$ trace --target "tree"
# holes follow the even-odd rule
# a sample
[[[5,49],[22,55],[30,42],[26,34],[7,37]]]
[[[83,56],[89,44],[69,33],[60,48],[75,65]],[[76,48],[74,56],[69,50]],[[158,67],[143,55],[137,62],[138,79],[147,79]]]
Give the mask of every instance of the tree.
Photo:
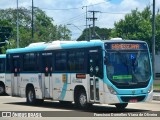
[[[0,42],[4,42],[4,41],[9,39],[9,37],[11,37],[12,33],[13,29],[12,31],[12,27],[10,27],[10,25],[8,21],[4,20],[1,20],[0,18]]]
[[[71,35],[70,33],[70,29],[69,31],[66,26],[62,27],[62,25],[55,25],[53,20],[52,18],[47,16],[45,12],[38,8],[34,8],[34,41],[32,40],[31,29],[32,29],[31,24],[31,17],[32,9],[20,8],[18,9],[19,17],[19,22],[18,20],[19,26],[19,31],[20,47],[24,47],[29,45],[30,43],[35,42],[44,42],[53,41],[59,39],[59,40],[64,39],[69,39]],[[3,26],[11,28],[9,32],[10,32],[10,35],[8,35],[8,40],[15,41],[16,41],[17,37],[16,27],[17,15],[17,10],[15,9],[11,9],[6,9],[5,10],[1,9],[0,12],[0,24],[1,22]],[[64,35],[65,32],[65,36],[58,36],[57,33],[63,35]],[[2,47],[5,48],[9,48],[9,46],[7,44],[6,47]],[[14,45],[12,45],[12,47],[17,47]],[[4,33],[3,31],[3,35],[4,37]],[[11,48],[11,45],[10,46]]]
[[[95,35],[94,39],[100,39],[104,40],[105,39],[109,39],[110,38],[111,30],[111,29],[104,28],[100,28],[96,26],[95,29]],[[91,32],[93,31],[93,27],[85,29],[84,29],[81,36],[77,39],[78,41],[85,40],[86,40],[86,32],[87,34],[87,39],[91,38],[90,34],[91,36],[92,33]]]
[[[70,40],[71,38],[71,31],[68,29],[67,28],[64,24],[64,26],[60,25],[58,26],[57,27],[57,31],[56,35],[57,39],[64,40]]]
[[[142,12],[138,11],[138,9],[132,10],[130,14],[125,15],[125,17],[126,18],[122,19],[114,24],[115,26],[111,33],[112,35],[110,36],[115,37],[122,37],[124,39],[129,39],[142,40],[147,42],[149,46],[151,52],[152,42],[152,13],[150,7],[147,6]],[[160,19],[160,14],[158,13],[157,12],[156,19],[156,51],[157,51],[160,44],[159,38],[160,40],[160,23],[159,25]]]

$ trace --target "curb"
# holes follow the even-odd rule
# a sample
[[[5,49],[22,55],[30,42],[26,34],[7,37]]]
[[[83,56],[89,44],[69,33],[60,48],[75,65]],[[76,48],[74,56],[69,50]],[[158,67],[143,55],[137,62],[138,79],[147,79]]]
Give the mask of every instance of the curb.
[[[160,94],[160,90],[153,90],[153,92],[159,92]]]
[[[160,92],[158,91],[154,91],[153,96],[153,100],[160,101]]]
[[[160,96],[153,96],[153,100],[160,101]]]

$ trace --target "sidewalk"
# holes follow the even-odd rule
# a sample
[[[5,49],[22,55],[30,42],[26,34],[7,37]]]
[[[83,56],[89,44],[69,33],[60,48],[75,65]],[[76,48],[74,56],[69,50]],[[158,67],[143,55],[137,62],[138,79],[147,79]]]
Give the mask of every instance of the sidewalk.
[[[153,94],[153,100],[160,101],[160,91],[154,91]]]

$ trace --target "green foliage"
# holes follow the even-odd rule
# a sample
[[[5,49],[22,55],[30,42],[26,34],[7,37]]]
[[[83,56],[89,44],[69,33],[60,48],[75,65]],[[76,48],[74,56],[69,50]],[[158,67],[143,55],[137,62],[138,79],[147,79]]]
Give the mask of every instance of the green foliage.
[[[6,53],[6,49],[9,49],[16,48],[16,41],[14,39],[10,39],[9,44],[5,44],[7,45],[1,47],[1,51],[4,55]]]
[[[1,20],[0,18],[0,42],[4,42],[4,41],[9,39],[11,37],[12,33],[12,27],[10,27],[10,25],[8,21],[6,20]]]
[[[105,39],[109,39],[110,38],[111,30],[112,29],[103,28],[95,27],[95,33],[96,31],[94,39],[100,39],[104,40]],[[79,41],[86,40],[86,33],[87,35],[87,39],[91,38],[93,29],[93,27],[89,28],[91,29],[88,28],[83,31],[81,36],[77,39]]]
[[[69,29],[68,30],[66,26],[59,25],[58,27],[57,25],[57,35],[56,33],[57,38],[60,38],[60,40],[70,40],[71,39],[70,35],[71,37],[71,31]]]
[[[134,10],[132,10],[130,14],[125,15],[125,18],[120,20],[120,21],[115,23],[115,28],[112,30],[111,35],[113,37],[120,37],[124,39],[129,39],[142,40],[147,42],[149,46],[150,50],[153,50],[151,49],[152,47],[152,13],[150,7],[146,7],[142,12],[138,11],[138,9]],[[160,36],[160,16],[159,12],[156,16],[156,52],[158,49],[159,44],[160,46],[160,40],[159,42]]]
[[[31,16],[32,12],[31,9],[21,8],[19,8],[18,10],[19,22],[18,20],[19,26],[19,35],[20,45],[18,46],[23,47],[28,46],[30,43],[35,42],[46,42],[50,41],[59,40],[70,39],[71,35],[70,32],[71,31],[67,29],[66,26],[58,25],[60,26],[54,25],[54,22],[52,18],[47,16],[45,12],[38,8],[34,8],[34,38],[32,41],[32,37],[31,30],[32,32],[31,21]],[[9,41],[10,42],[16,42],[17,38],[17,29],[16,25],[17,17],[17,10],[15,9],[11,9],[6,9],[5,10],[1,9],[0,12],[0,26],[2,26],[11,29],[9,30],[8,31],[8,36],[7,38]],[[14,44],[12,43],[12,44],[2,47],[3,54],[6,48],[14,48],[16,47],[15,43]],[[7,31],[3,29],[3,34],[0,36],[0,40],[3,39],[1,36],[4,36],[4,32]]]

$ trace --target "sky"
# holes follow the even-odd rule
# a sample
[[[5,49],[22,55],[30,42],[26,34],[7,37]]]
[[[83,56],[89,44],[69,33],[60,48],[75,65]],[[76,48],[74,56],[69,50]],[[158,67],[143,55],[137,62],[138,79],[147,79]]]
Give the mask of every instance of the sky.
[[[33,0],[35,5],[33,6],[38,7],[44,11],[48,16],[53,18],[54,21],[53,24],[58,25],[65,25],[71,30],[72,34],[72,35],[71,39],[74,40],[78,38],[86,27],[86,13],[88,18],[93,17],[91,12],[85,12],[87,7],[87,11],[100,11],[95,14],[95,17],[98,19],[95,21],[95,25],[101,28],[112,28],[114,27],[114,23],[120,21],[118,20],[123,19],[126,14],[131,12],[131,10],[138,8],[139,11],[141,11],[147,6],[152,6],[152,1],[154,0]],[[17,7],[17,0],[0,0],[0,9],[15,8]],[[32,0],[18,0],[19,7],[23,7],[30,8],[32,4]],[[156,0],[156,10],[160,8],[160,0]],[[87,20],[87,25],[91,24],[92,26],[92,21]]]

